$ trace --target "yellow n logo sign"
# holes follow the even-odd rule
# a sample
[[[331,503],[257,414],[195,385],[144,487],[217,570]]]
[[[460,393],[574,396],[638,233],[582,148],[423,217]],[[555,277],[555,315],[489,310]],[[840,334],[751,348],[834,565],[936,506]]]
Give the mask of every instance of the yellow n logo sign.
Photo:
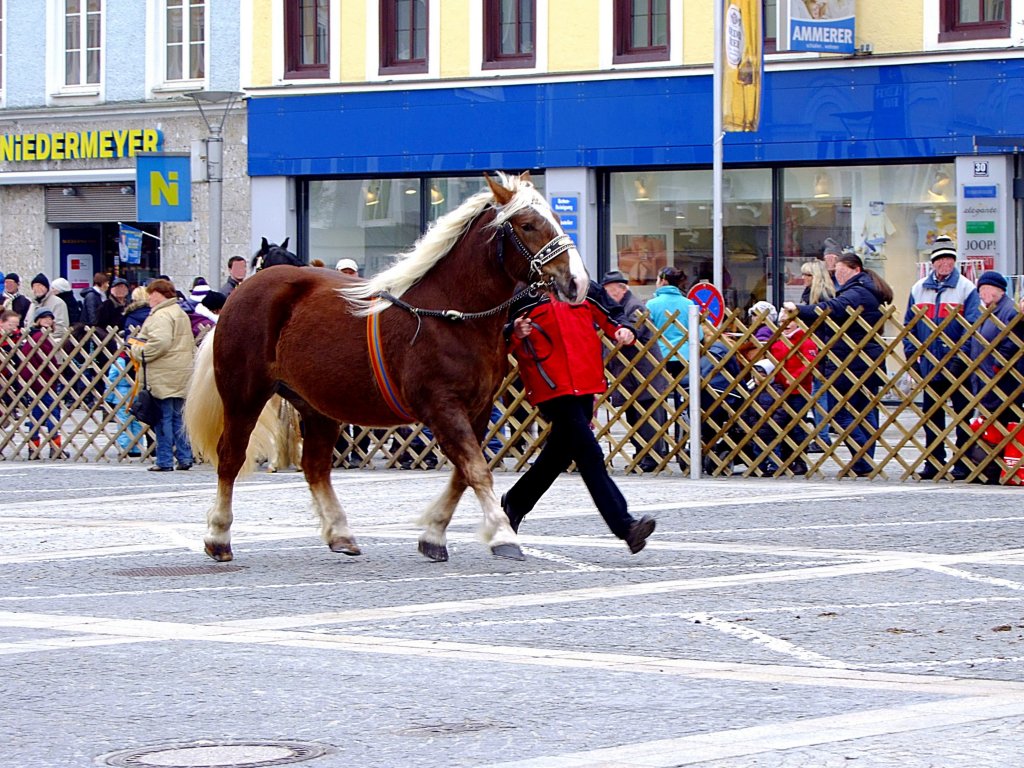
[[[179,203],[179,185],[178,181],[179,175],[177,171],[168,171],[166,178],[158,171],[153,170],[149,173],[150,187],[150,205],[155,207],[164,204],[177,207]]]
[[[136,221],[147,222],[192,221],[192,207],[191,153],[138,153],[136,157]]]

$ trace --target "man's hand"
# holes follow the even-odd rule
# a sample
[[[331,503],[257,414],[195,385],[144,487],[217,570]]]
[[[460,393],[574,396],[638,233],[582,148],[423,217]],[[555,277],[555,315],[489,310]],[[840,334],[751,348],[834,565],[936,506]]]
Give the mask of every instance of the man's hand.
[[[532,322],[528,316],[523,315],[515,319],[513,332],[515,337],[519,339],[526,339],[532,332]]]
[[[631,345],[634,343],[635,339],[634,333],[629,329],[624,327],[619,327],[615,333],[615,340],[619,343],[625,345]]]
[[[791,301],[785,301],[782,305],[779,315],[779,321],[781,322],[797,316],[797,311],[796,304]]]

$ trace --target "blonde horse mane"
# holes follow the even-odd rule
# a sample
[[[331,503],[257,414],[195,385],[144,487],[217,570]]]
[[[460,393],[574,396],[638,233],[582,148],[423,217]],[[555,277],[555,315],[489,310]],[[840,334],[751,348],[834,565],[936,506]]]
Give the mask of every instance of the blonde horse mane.
[[[494,201],[492,190],[485,189],[470,197],[456,209],[438,219],[407,253],[398,254],[390,266],[364,283],[338,289],[338,293],[351,303],[353,315],[365,316],[381,311],[391,305],[382,301],[374,301],[370,298],[379,291],[386,291],[396,297],[400,297],[427,274],[430,269],[449,252],[479,214]],[[514,194],[506,206],[498,208],[497,218],[489,225],[495,229],[517,213],[538,202],[547,204],[529,179],[498,172],[498,182]]]

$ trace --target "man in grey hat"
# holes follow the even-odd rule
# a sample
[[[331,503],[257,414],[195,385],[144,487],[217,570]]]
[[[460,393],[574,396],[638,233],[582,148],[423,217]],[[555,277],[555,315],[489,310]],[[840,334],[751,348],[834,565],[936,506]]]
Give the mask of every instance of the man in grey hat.
[[[955,381],[966,369],[968,359],[965,344],[965,324],[973,324],[980,315],[979,293],[974,284],[956,269],[957,252],[952,239],[943,236],[936,239],[930,255],[931,267],[927,275],[912,285],[903,324],[913,326],[904,340],[904,351],[908,360],[916,359],[913,368],[924,380],[954,346],[963,350],[936,371],[923,392],[922,410],[926,413],[937,403],[944,404],[925,421],[926,453],[928,461],[918,474],[921,480],[931,480],[938,477],[946,460],[945,441],[937,441],[938,435],[945,428],[946,402],[950,401],[956,424],[956,445],[963,445],[968,436],[966,425],[968,394],[964,387],[955,386]],[[965,466],[958,461],[953,467],[953,479],[963,479],[969,474]],[[955,318],[948,323],[942,333],[933,337],[936,326],[954,312],[964,319]]]
[[[665,421],[664,406],[658,405],[647,418],[644,414],[667,387],[667,382],[660,373],[647,383],[655,367],[653,359],[661,361],[661,348],[656,344],[644,355],[641,350],[651,339],[652,331],[646,320],[648,313],[646,306],[629,289],[629,279],[623,272],[616,270],[605,274],[600,282],[611,300],[620,305],[626,318],[636,330],[636,344],[619,350],[608,363],[608,372],[615,378],[625,369],[624,357],[633,362],[633,372],[626,376],[612,394],[611,403],[620,409],[628,399],[626,393],[640,392],[635,401],[625,409],[626,422],[632,427],[640,425],[631,441],[636,457],[648,446],[650,450],[634,468],[645,473],[656,471],[660,458],[666,458],[667,448],[664,439],[654,440],[658,425]]]

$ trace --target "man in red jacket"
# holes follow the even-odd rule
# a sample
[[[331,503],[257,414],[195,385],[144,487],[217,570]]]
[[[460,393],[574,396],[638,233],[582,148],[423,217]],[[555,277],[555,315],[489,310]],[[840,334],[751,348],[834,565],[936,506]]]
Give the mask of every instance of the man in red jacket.
[[[506,327],[506,337],[517,360],[527,398],[551,424],[551,430],[542,451],[531,467],[500,500],[513,529],[517,531],[522,521],[560,474],[574,462],[591,496],[612,533],[625,541],[633,554],[641,551],[655,527],[655,520],[648,515],[635,520],[628,512],[626,500],[606,471],[602,450],[591,428],[595,395],[606,390],[601,342],[594,326],[599,326],[620,344],[634,344],[635,338],[621,311],[597,284],[591,283],[586,300],[576,305],[554,300],[546,293],[525,297],[511,307],[510,317],[514,318]]]

